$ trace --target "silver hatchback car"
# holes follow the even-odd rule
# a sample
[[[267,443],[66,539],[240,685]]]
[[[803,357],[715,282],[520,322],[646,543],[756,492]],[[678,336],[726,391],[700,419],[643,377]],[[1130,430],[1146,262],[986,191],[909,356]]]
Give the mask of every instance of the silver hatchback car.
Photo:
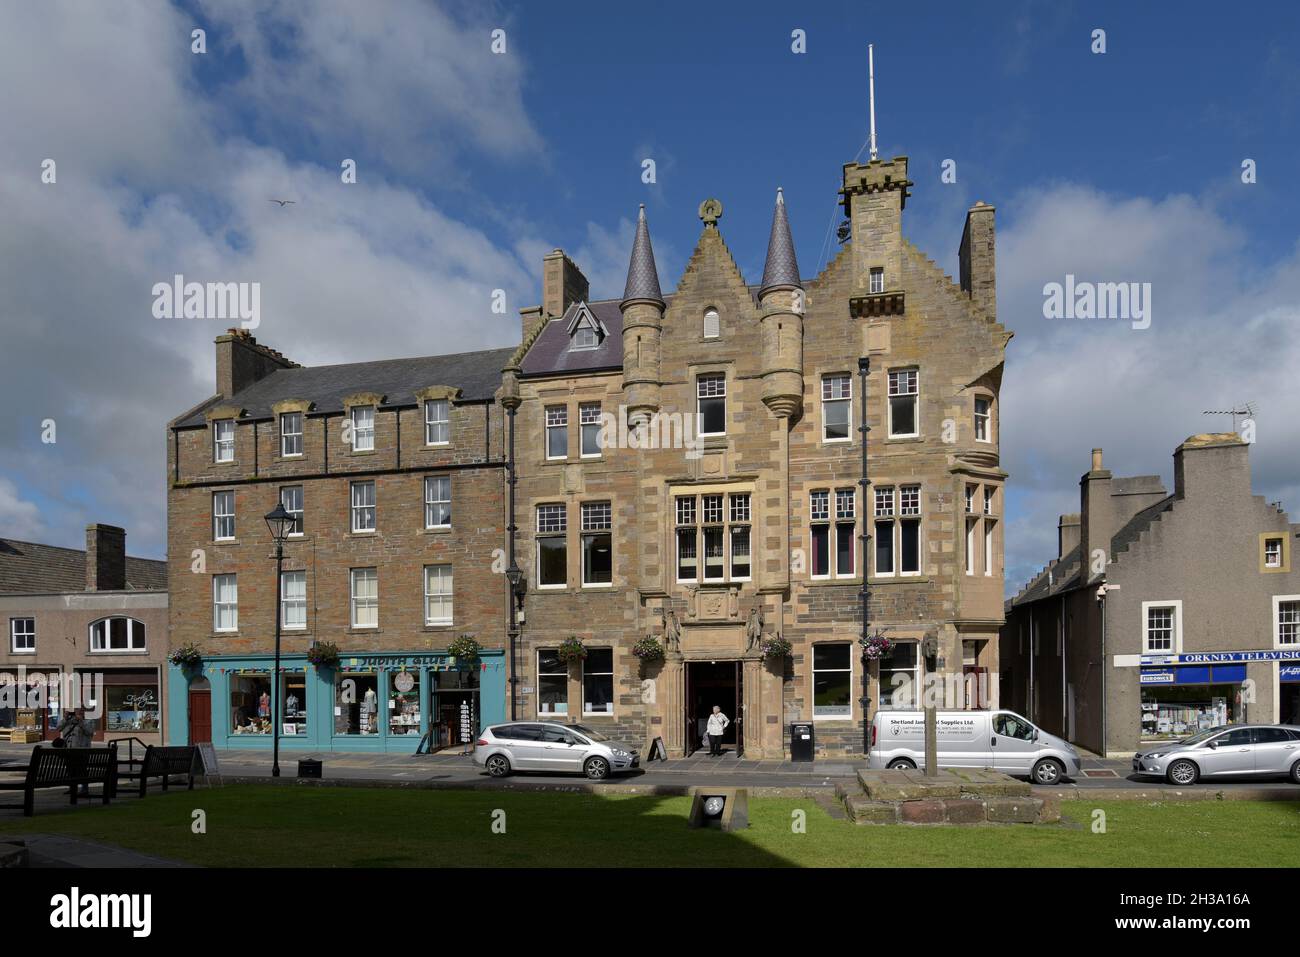
[[[1235,725],[1213,728],[1184,739],[1134,754],[1133,771],[1138,774],[1164,777],[1169,783],[1182,786],[1192,785],[1202,778],[1236,776],[1261,778],[1283,776],[1300,785],[1300,727],[1288,725]]]
[[[481,733],[473,753],[473,761],[494,777],[503,777],[515,771],[537,771],[557,773],[583,773],[591,780],[604,780],[614,773],[629,771],[639,766],[639,754],[635,748],[618,745],[600,733],[582,725],[565,725],[549,722],[515,722],[489,727]]]

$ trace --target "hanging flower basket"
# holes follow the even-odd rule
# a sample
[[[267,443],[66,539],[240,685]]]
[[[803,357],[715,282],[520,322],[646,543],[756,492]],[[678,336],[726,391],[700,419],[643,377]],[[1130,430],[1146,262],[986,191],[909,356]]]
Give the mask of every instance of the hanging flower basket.
[[[580,639],[575,636],[571,636],[559,644],[557,654],[560,659],[567,663],[582,661],[587,655],[587,649]]]
[[[879,660],[890,656],[893,651],[893,643],[887,638],[880,636],[874,636],[860,641],[864,649],[864,656],[869,660]]]
[[[317,669],[334,669],[339,665],[340,655],[337,645],[331,642],[317,642],[308,649],[307,656],[308,661]]]
[[[663,660],[665,653],[662,645],[655,637],[647,636],[640,639],[633,645],[632,652],[637,658],[646,663]]]
[[[765,661],[782,660],[791,654],[793,646],[790,641],[781,637],[775,637],[764,640],[759,647]]]
[[[448,655],[459,660],[473,661],[478,659],[482,650],[481,644],[471,635],[463,634],[453,640],[448,647]]]
[[[199,666],[202,661],[202,654],[199,648],[193,643],[187,643],[173,650],[169,657],[169,661],[174,665],[184,668],[191,668]]]

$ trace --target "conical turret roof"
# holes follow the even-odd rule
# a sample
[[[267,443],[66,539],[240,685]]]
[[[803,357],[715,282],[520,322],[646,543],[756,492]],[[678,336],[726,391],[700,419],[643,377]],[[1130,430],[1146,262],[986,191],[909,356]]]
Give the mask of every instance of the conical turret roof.
[[[631,256],[623,300],[623,304],[637,300],[648,300],[664,305],[646,218],[644,203],[640,208],[634,243]]]
[[[780,287],[802,288],[792,237],[782,191],[778,188],[774,213],[762,282],[759,292],[760,296],[770,289]]]

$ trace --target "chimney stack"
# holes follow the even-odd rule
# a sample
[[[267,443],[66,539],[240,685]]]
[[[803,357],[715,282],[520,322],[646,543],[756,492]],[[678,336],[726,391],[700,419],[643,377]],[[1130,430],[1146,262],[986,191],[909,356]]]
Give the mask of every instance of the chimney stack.
[[[996,319],[995,250],[995,208],[981,201],[969,208],[959,250],[960,287],[992,318]]]
[[[278,352],[258,343],[248,330],[239,328],[230,328],[226,334],[216,338],[216,392],[227,399],[280,368],[296,368],[300,365],[288,359]]]
[[[86,591],[126,590],[125,530],[119,527],[102,524],[93,524],[86,527],[85,572]]]
[[[1062,559],[1076,546],[1080,544],[1081,538],[1081,516],[1078,512],[1059,516],[1058,525],[1058,560]]]
[[[1190,437],[1177,448],[1174,454],[1174,495],[1181,500],[1188,495],[1224,496],[1225,500],[1233,495],[1249,496],[1251,492],[1248,446],[1236,432],[1199,434]]]
[[[1080,479],[1081,493],[1080,535],[1083,578],[1086,582],[1104,573],[1105,565],[1111,561],[1110,548],[1112,537],[1119,528],[1111,491],[1112,473],[1102,467],[1102,449],[1094,448],[1091,457],[1091,469]]]

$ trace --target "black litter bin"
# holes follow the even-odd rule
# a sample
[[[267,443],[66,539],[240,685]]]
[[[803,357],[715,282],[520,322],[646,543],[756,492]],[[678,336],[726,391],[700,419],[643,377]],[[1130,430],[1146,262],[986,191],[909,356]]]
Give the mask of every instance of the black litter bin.
[[[790,748],[791,760],[797,762],[814,762],[815,752],[814,727],[811,722],[791,724],[791,739]]]
[[[297,776],[300,778],[306,778],[321,779],[323,772],[323,765],[322,761],[315,759],[303,759],[298,761],[298,769]]]

